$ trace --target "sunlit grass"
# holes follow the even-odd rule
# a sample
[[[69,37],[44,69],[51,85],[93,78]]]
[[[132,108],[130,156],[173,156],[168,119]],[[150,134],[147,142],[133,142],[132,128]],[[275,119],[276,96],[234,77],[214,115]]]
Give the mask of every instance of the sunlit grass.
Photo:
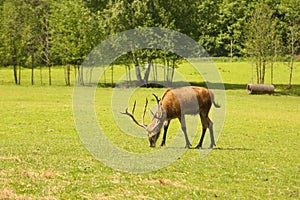
[[[300,109],[299,102],[300,98],[296,91],[300,88],[295,86],[290,96],[284,94],[284,87],[274,95],[247,95],[245,89],[246,85],[251,79],[251,66],[244,63],[232,65],[228,63],[217,63],[224,82],[228,84],[226,93],[227,97],[226,119],[222,134],[217,142],[217,147],[204,158],[200,158],[199,150],[190,149],[177,160],[161,170],[142,174],[132,174],[118,171],[109,168],[98,161],[89,153],[83,145],[74,127],[72,108],[72,87],[65,87],[63,77],[58,86],[40,86],[30,87],[30,83],[19,86],[8,83],[12,75],[10,70],[1,70],[0,81],[5,84],[0,84],[0,199],[6,198],[11,199],[130,199],[134,198],[143,199],[211,199],[215,198],[226,199],[299,199],[300,193],[300,160],[299,156],[300,132]],[[129,151],[142,153],[156,151],[161,148],[149,149],[147,138],[139,138],[131,136],[119,129],[112,112],[111,97],[114,89],[108,88],[97,88],[96,93],[95,108],[99,123],[104,129],[107,136],[114,144]],[[150,107],[157,104],[151,96],[153,92],[161,96],[164,89],[144,88],[135,91],[127,105],[131,109],[133,101],[137,99],[137,108],[136,115],[140,118],[146,95],[150,100]],[[179,127],[179,123],[175,119],[170,126],[169,134],[167,140],[167,148]],[[284,68],[282,72],[278,71],[276,76],[277,84],[285,84],[286,72]],[[178,72],[187,74],[191,83],[199,79],[193,76],[193,69],[181,70],[179,67]],[[299,69],[295,68],[295,85],[300,85]],[[142,129],[137,128],[141,135],[146,134]],[[61,70],[57,69],[52,72],[61,74]],[[146,115],[146,121],[150,120],[151,115]],[[121,113],[117,120],[123,119]],[[182,136],[182,148],[185,142]],[[195,145],[199,138],[191,143]]]

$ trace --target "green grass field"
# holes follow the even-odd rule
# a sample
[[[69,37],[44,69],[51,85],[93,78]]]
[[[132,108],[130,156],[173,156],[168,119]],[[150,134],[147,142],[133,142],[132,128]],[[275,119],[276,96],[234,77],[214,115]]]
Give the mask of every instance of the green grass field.
[[[288,79],[287,69],[283,65],[278,65],[274,73],[274,81],[276,89],[275,95],[247,95],[245,90],[247,83],[251,83],[251,64],[243,63],[216,63],[226,86],[226,120],[216,148],[203,158],[199,158],[199,150],[190,149],[177,160],[161,170],[139,174],[126,173],[112,169],[99,162],[87,151],[75,129],[72,110],[72,100],[73,88],[64,86],[63,71],[58,68],[53,69],[53,73],[63,75],[53,81],[54,86],[40,86],[37,74],[36,86],[30,86],[30,71],[23,70],[23,85],[15,86],[12,82],[12,70],[3,68],[0,71],[0,199],[165,199],[300,199],[300,193],[300,119],[300,67],[295,68],[293,89],[288,91],[284,89]],[[96,94],[96,113],[110,140],[116,145],[129,151],[149,152],[158,150],[149,148],[147,139],[131,137],[123,133],[113,121],[111,109],[111,96],[114,89],[108,88],[98,88]],[[163,89],[151,89],[141,88],[135,92],[134,97],[142,106],[145,96],[151,96],[152,92],[162,95]],[[178,68],[179,73],[184,74],[191,83],[200,80],[191,68]],[[168,141],[172,140],[172,134],[179,126],[179,122],[173,121],[170,126]],[[201,130],[192,145],[196,145]],[[182,137],[182,148],[185,143]],[[151,104],[156,103],[152,99]]]

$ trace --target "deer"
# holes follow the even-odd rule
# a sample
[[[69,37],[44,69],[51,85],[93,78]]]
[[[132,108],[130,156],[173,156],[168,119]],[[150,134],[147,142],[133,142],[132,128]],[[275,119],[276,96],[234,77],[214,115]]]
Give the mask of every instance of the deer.
[[[147,109],[148,101],[147,97],[142,116],[142,121],[143,122],[139,123],[134,116],[136,101],[134,103],[133,108],[130,114],[127,107],[124,112],[120,112],[123,114],[128,116],[132,119],[135,124],[143,128],[147,131],[148,139],[151,147],[156,147],[156,142],[159,137],[162,127],[164,127],[164,131],[161,146],[165,146],[166,142],[166,138],[169,125],[171,120],[177,118],[181,124],[181,128],[184,134],[186,144],[184,148],[191,148],[191,144],[188,137],[187,132],[185,119],[185,115],[199,115],[201,120],[202,128],[202,134],[200,140],[195,149],[202,149],[202,145],[207,128],[209,129],[211,141],[210,147],[211,149],[216,146],[214,137],[213,128],[213,123],[210,119],[208,115],[212,104],[217,108],[222,107],[216,103],[214,99],[214,95],[212,91],[206,88],[202,87],[190,86],[168,89],[165,91],[160,99],[154,94],[152,95],[156,98],[157,104],[157,109],[155,113],[150,110],[153,116],[150,124],[145,125],[144,120],[145,114]]]

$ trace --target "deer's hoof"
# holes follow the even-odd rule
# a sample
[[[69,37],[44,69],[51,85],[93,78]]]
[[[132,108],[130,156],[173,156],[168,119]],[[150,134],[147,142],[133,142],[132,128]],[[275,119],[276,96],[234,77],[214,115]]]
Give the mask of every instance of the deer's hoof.
[[[209,149],[213,149],[214,146],[217,146],[215,144],[211,144],[209,148]]]

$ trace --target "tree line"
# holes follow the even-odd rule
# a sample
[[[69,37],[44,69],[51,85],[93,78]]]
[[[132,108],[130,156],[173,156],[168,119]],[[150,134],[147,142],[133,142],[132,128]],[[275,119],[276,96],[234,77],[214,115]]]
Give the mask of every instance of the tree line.
[[[172,29],[188,35],[204,47],[211,56],[220,57],[249,57],[255,65],[256,83],[264,83],[266,66],[270,65],[272,70],[273,63],[283,59],[287,60],[290,71],[289,87],[291,86],[295,55],[299,54],[300,22],[300,0],[218,0],[214,1],[206,0],[81,0],[0,0],[0,66],[12,66],[15,84],[20,84],[21,68],[26,67],[32,69],[32,84],[34,84],[34,71],[37,66],[46,66],[49,71],[49,85],[51,85],[51,66],[56,65],[61,65],[65,67],[65,76],[66,84],[70,86],[70,69],[73,65],[79,81],[81,72],[79,67],[90,51],[101,42],[113,35],[123,31],[140,27],[159,27]],[[153,60],[158,59],[173,69],[180,58],[172,53],[160,51],[150,51],[146,49],[128,53],[115,62],[125,64],[129,69],[131,65],[135,66],[137,78],[140,82],[146,81]],[[139,67],[143,65],[149,66],[146,70],[145,79],[141,78]]]

